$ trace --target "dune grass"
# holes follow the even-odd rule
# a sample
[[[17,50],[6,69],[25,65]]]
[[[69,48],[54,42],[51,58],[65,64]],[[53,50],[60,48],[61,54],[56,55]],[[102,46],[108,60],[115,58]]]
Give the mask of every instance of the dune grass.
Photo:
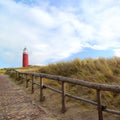
[[[101,58],[95,59],[89,58],[82,60],[78,58],[71,61],[54,63],[55,64],[49,64],[45,66],[30,66],[26,68],[19,68],[16,70],[23,71],[29,71],[45,73],[54,75],[58,75],[62,76],[75,78],[80,79],[91,82],[99,83],[103,84],[120,85],[120,58],[118,57],[114,57],[112,58],[107,59],[105,58]],[[66,92],[84,98],[91,100],[96,101],[96,92],[95,90],[84,87],[82,87],[78,85],[70,84],[66,83]],[[107,106],[112,109],[119,110],[120,110],[120,94],[116,93],[109,92],[105,91],[107,92],[102,92],[102,104]],[[58,89],[60,89],[61,85],[60,85],[61,83],[60,82],[56,82],[51,80],[45,79],[44,82],[45,84],[49,85]],[[85,106],[86,108],[89,106],[83,103],[80,103],[76,101],[75,103],[77,103],[81,106]],[[75,101],[67,97],[67,101],[71,102]],[[52,95],[51,93],[47,92],[45,93],[49,96]],[[37,83],[38,82],[40,81],[36,79]],[[38,94],[39,92],[39,88],[38,90]],[[25,81],[21,82],[22,83]]]
[[[4,69],[0,69],[0,74],[4,74],[5,73],[7,69],[3,68]]]
[[[63,76],[76,78],[81,79],[88,81],[90,81],[98,83],[116,84],[120,83],[120,58],[116,57],[112,57],[114,58],[107,59],[103,58],[93,59],[90,58],[82,60],[78,59],[72,60],[74,61],[63,62],[59,62],[54,64],[50,64],[46,66],[41,67],[39,71],[39,72],[51,74],[55,75],[59,75]]]
[[[103,84],[120,85],[120,58],[116,57],[115,57],[107,59],[105,58],[92,59],[90,58],[82,60],[78,58],[72,61],[63,62],[59,62],[54,64],[50,64],[46,66],[41,67],[39,70],[39,72],[56,75],[75,78],[80,79],[91,82],[99,83]],[[81,96],[84,98],[90,99],[96,101],[96,92],[95,90],[79,86],[70,84],[66,84],[67,88],[66,90],[71,94],[78,95],[76,96]],[[119,103],[120,98],[120,94],[113,93],[109,92],[103,92],[102,95],[103,104],[111,107],[112,108],[116,109],[116,108],[120,110],[120,105],[119,107],[120,101]],[[50,81],[49,80],[49,85],[53,85],[54,86],[52,82]],[[59,87],[59,83],[57,83],[58,85]]]

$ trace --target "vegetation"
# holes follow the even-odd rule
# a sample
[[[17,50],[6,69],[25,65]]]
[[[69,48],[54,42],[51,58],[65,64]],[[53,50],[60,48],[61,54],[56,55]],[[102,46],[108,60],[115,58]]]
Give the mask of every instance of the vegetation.
[[[19,68],[16,70],[23,71],[32,71],[50,74],[54,75],[58,75],[62,76],[75,78],[80,79],[91,82],[99,83],[103,84],[120,85],[120,58],[116,57],[112,57],[114,58],[105,59],[107,58],[102,58],[94,59],[90,58],[82,60],[78,58],[72,61],[64,62],[59,62],[54,64],[50,64],[46,66],[30,66],[26,68]],[[91,100],[96,101],[96,92],[95,90],[84,87],[77,85],[70,84],[66,83],[66,92],[84,98]],[[120,112],[120,94],[106,91],[107,92],[103,91],[105,92],[102,92],[102,104],[112,109],[119,110]],[[50,103],[50,100],[49,100],[47,104],[48,105],[50,110],[52,111],[56,110],[55,107],[59,105],[60,106],[61,105],[60,96],[57,95],[59,94],[53,94],[55,93],[48,91],[50,90],[47,90],[43,92],[47,98],[46,99],[53,99]],[[90,110],[94,107],[93,106],[86,104],[85,104],[82,102],[76,102],[78,101],[72,102],[75,100],[68,98],[65,100],[69,103],[73,103],[71,105],[75,104],[77,105],[76,107],[81,106],[79,107],[83,109],[86,108]],[[58,82],[56,82],[52,80],[44,79],[44,84],[46,84],[58,89],[61,89],[61,83],[57,81]],[[38,96],[39,92],[39,88],[40,87],[36,86],[36,90],[35,99],[39,98]],[[16,81],[22,85],[26,82],[23,80],[21,81]],[[35,81],[39,83],[39,78]],[[27,88],[31,91],[31,87]],[[72,113],[76,114],[73,110]],[[13,77],[15,76],[13,73]],[[53,105],[52,107],[50,106]],[[79,114],[78,112],[77,115]]]
[[[0,69],[0,74],[3,74],[7,71],[5,70],[9,70],[5,68],[2,69]]]
[[[40,66],[27,66],[29,67],[16,68],[16,70],[23,72],[25,71],[30,72],[30,71],[35,72],[36,72],[42,67]]]
[[[78,79],[82,79],[86,81],[94,82],[103,84],[120,85],[120,58],[116,57],[112,57],[114,58],[105,59],[105,58],[92,59],[90,58],[82,60],[78,58],[72,61],[55,63],[56,64],[50,64],[46,66],[41,67],[39,71],[40,72],[50,74],[59,75],[63,76],[76,78]],[[96,101],[96,91],[91,89],[79,86],[68,84],[67,85],[67,92],[68,92],[75,95],[81,96],[84,98],[90,99]],[[118,106],[120,98],[120,95],[115,93],[107,92],[103,92],[102,95],[103,104],[109,106],[114,109],[117,108],[120,110],[120,107]],[[49,81],[49,84],[53,85],[53,82]],[[59,83],[57,83],[58,85],[59,87]]]
[[[41,67],[39,71],[39,72],[51,74],[64,76],[69,77],[78,78],[76,79],[81,79],[85,80],[99,83],[116,84],[120,83],[120,58],[116,57],[108,59],[103,58],[93,59],[89,58],[87,59],[81,60],[78,58],[72,61],[65,62],[61,62],[54,64],[50,64],[46,66]]]

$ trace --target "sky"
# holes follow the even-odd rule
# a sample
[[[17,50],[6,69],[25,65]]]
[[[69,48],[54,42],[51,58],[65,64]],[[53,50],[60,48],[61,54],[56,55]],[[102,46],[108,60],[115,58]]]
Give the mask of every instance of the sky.
[[[102,57],[109,58],[115,56],[120,57],[120,0],[0,0],[0,68],[22,67],[22,58],[23,50],[25,47],[28,49],[29,59],[29,65],[46,65],[51,63],[55,63],[61,61],[71,60],[77,58],[83,59],[88,58],[96,58]]]

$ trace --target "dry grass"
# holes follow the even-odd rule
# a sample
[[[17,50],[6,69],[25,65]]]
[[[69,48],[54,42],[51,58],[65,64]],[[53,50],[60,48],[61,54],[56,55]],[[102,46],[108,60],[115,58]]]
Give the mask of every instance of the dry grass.
[[[29,67],[16,68],[16,70],[23,72],[25,71],[30,72],[30,71],[34,72],[38,71],[41,67],[42,66],[27,66]]]
[[[36,67],[37,66],[25,68],[20,68],[17,70],[24,71],[34,71],[51,74],[55,75],[59,75],[69,77],[86,80],[87,81],[105,84],[120,85],[120,58],[115,57],[113,58],[107,59],[103,58],[95,59],[90,59],[92,58],[82,60],[78,59],[76,59],[72,61],[55,63],[56,64],[50,64],[46,66]],[[90,120],[92,119],[97,120],[97,115],[96,108],[91,105],[86,104],[82,102],[78,102],[72,99],[68,98],[66,99],[67,103],[67,111],[64,115],[60,113],[61,103],[61,96],[57,94],[46,89],[45,91],[44,89],[44,94],[46,97],[45,101],[42,103],[40,103],[46,110],[50,112],[59,120]],[[75,95],[88,99],[96,101],[96,91],[91,89],[71,84],[66,84],[66,91],[71,94]],[[102,92],[102,103],[107,106],[108,106],[113,109],[120,110],[120,95],[116,93],[106,92]],[[44,83],[61,90],[61,86],[59,82],[55,82],[51,80],[44,79]],[[39,103],[39,88],[36,86],[35,94],[32,94],[33,99]],[[119,118],[113,115],[105,114],[104,113],[105,120],[119,120]],[[19,80],[18,82],[19,84],[24,85],[24,81],[20,82]],[[31,89],[30,87],[29,87],[30,88],[26,89],[29,94]],[[37,80],[35,81],[39,83],[39,79],[35,79]]]
[[[40,72],[63,76],[76,78],[79,79],[83,79],[83,80],[97,83],[106,84],[116,85],[120,85],[120,58],[116,57],[112,57],[114,58],[107,59],[103,58],[93,59],[90,58],[82,60],[78,59],[76,59],[72,61],[55,63],[56,64],[50,64],[46,66],[40,68]],[[76,96],[81,96],[84,98],[90,99],[96,101],[96,91],[91,89],[79,86],[68,84],[67,85],[67,91],[71,94],[78,95]],[[115,93],[107,92],[103,92],[102,95],[103,104],[109,106],[110,108],[120,110],[120,104],[119,99],[120,101],[120,95]],[[49,82],[49,85],[53,84]]]
[[[7,69],[0,69],[0,74],[4,74],[5,73]]]
[[[115,58],[108,59],[102,58],[96,59],[92,59],[90,58],[82,60],[78,59],[76,59],[72,61],[65,62],[61,62],[53,64],[50,64],[46,66],[41,67],[39,71],[39,72],[51,74],[64,76],[69,77],[71,77],[81,79],[88,81],[90,81],[98,83],[117,84],[119,83],[120,85],[120,58],[114,57]]]

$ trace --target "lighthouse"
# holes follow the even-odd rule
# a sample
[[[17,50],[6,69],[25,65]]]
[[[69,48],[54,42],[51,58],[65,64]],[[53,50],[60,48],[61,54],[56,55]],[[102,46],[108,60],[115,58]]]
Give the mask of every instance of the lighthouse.
[[[28,52],[27,48],[24,48],[23,53],[23,67],[27,67],[28,65]]]

